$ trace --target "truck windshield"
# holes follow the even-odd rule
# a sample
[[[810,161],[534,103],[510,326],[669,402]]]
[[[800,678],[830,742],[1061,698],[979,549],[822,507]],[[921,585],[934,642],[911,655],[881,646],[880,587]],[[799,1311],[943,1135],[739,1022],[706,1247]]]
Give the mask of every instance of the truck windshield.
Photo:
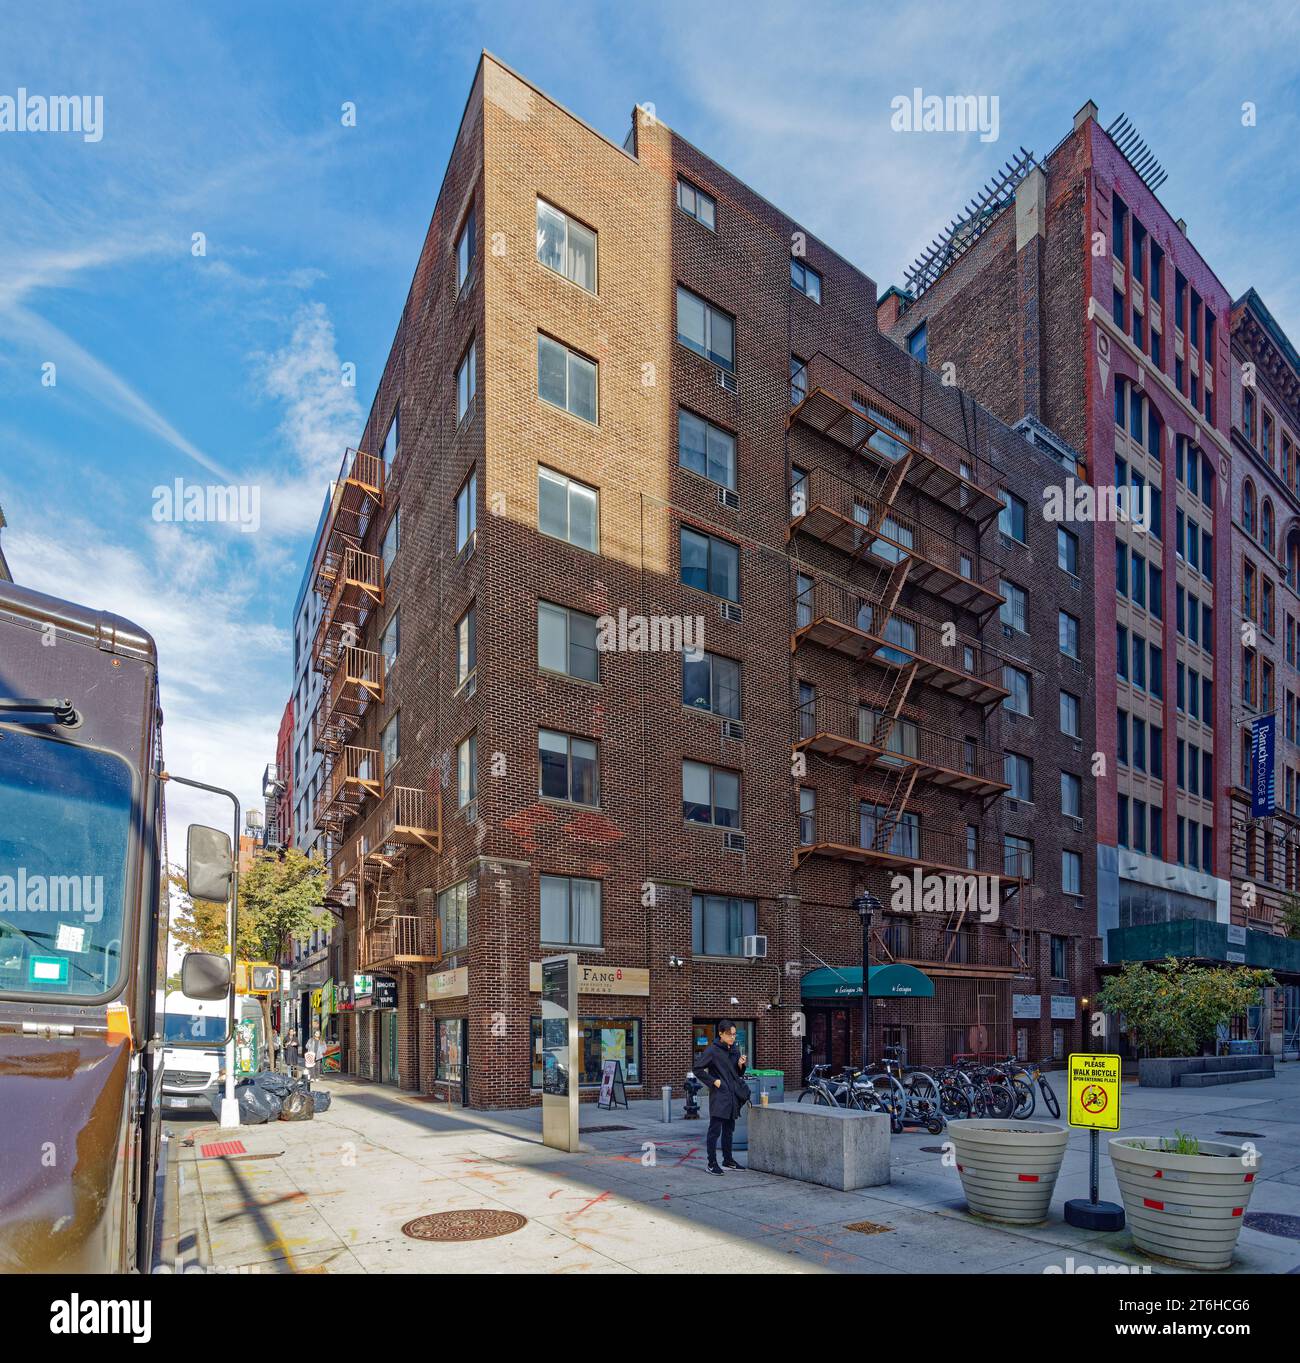
[[[132,808],[132,772],[123,759],[61,741],[9,728],[0,728],[0,992],[27,995],[99,995],[112,991],[121,976],[126,872]]]

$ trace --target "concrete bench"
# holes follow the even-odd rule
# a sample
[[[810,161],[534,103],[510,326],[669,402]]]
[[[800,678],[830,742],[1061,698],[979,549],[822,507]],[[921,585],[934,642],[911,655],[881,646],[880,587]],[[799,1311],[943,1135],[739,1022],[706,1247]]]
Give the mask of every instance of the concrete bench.
[[[890,1120],[885,1114],[860,1112],[802,1103],[753,1107],[749,1112],[748,1168],[845,1191],[890,1183]]]
[[[1241,1054],[1237,1055],[1141,1059],[1139,1063],[1139,1082],[1142,1087],[1174,1088],[1179,1087],[1200,1087],[1274,1077],[1274,1059],[1272,1055]]]
[[[1240,1068],[1229,1070],[1215,1070],[1198,1073],[1185,1074],[1181,1077],[1178,1087],[1196,1088],[1256,1080],[1270,1079],[1274,1077],[1272,1068]]]

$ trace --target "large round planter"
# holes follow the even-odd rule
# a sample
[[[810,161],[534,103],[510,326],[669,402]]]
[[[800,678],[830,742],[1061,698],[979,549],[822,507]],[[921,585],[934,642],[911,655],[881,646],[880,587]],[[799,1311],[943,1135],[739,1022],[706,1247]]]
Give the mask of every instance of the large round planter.
[[[1135,1247],[1147,1254],[1197,1268],[1217,1271],[1229,1266],[1259,1169],[1260,1156],[1253,1151],[1251,1164],[1246,1163],[1247,1146],[1234,1142],[1200,1141],[1200,1154],[1186,1155],[1160,1149],[1166,1138],[1154,1137],[1111,1138],[1109,1150]]]
[[[1067,1127],[1044,1122],[990,1119],[961,1119],[948,1122],[947,1132],[954,1144],[958,1170],[970,1210],[983,1217],[1011,1224],[1036,1224],[1045,1220],[1068,1141]]]

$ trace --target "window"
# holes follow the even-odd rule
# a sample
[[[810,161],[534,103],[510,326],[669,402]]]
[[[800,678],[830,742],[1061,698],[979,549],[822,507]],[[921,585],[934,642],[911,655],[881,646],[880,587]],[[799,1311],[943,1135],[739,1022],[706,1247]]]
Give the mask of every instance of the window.
[[[400,443],[400,404],[399,404],[388,427],[385,438],[381,457],[386,466],[391,469],[396,459]]]
[[[893,817],[886,806],[859,801],[859,845],[864,848],[883,851],[895,856],[914,857],[919,854],[919,841],[920,823],[918,814],[909,812]]]
[[[400,609],[393,612],[384,629],[381,636],[381,655],[383,659],[383,672],[386,677],[398,655],[400,644]]]
[[[1126,235],[1125,230],[1127,211],[1125,204],[1117,195],[1112,194],[1112,253],[1114,260],[1122,264],[1125,260]]]
[[[456,624],[456,686],[458,690],[476,672],[476,606],[472,605]]]
[[[739,602],[739,549],[735,544],[682,526],[680,533],[680,581],[684,584],[734,602]]]
[[[599,656],[597,648],[597,623],[595,617],[557,605],[538,601],[538,664],[541,669],[592,682],[599,682]]]
[[[472,206],[467,214],[456,245],[457,267],[457,285],[458,291],[463,288],[472,271],[476,256],[475,214]]]
[[[790,263],[790,271],[791,283],[796,290],[804,294],[814,302],[820,304],[822,297],[822,279],[819,273],[799,260],[792,257]]]
[[[1023,633],[1027,633],[1027,594],[1020,586],[1001,578],[1000,583],[1000,592],[1004,599],[999,611],[999,617],[1002,623]]]
[[[740,828],[740,777],[738,773],[691,761],[683,761],[683,816],[686,821],[728,828]]]
[[[385,529],[381,547],[381,553],[384,576],[386,584],[400,544],[400,508],[398,508],[391,517]]]
[[[1060,774],[1061,814],[1070,817],[1082,817],[1082,788],[1081,779],[1078,775],[1063,771]]]
[[[1059,694],[1059,722],[1061,732],[1076,739],[1081,737],[1080,721],[1081,709],[1081,702],[1079,697],[1062,690]]]
[[[399,714],[394,714],[381,731],[381,750],[384,779],[387,784],[400,755],[399,742]]]
[[[816,686],[801,680],[798,684],[798,699],[796,711],[798,735],[801,740],[813,737],[816,731]]]
[[[729,373],[735,371],[734,338],[734,318],[684,288],[677,286],[677,341]]]
[[[1068,980],[1068,950],[1069,938],[1052,934],[1050,942],[1051,960],[1051,978],[1063,980]]]
[[[816,841],[816,793],[814,789],[802,786],[799,790],[799,813],[798,836],[800,846],[813,846]]]
[[[736,440],[733,434],[684,409],[679,408],[679,465],[719,485],[736,490]]]
[[[598,402],[597,387],[598,368],[595,363],[547,336],[538,334],[538,375],[539,395],[542,400],[593,424],[597,424]]]
[[[477,492],[477,475],[474,469],[458,493],[455,501],[456,523],[456,552],[459,553],[476,538]]]
[[[1033,878],[1033,845],[1032,840],[1009,834],[1003,836],[1003,875],[1010,877]]]
[[[600,880],[544,875],[540,875],[540,934],[542,942],[578,946],[600,946],[602,942],[601,885]]]
[[[716,956],[740,956],[742,952],[742,938],[757,933],[757,914],[756,901],[719,895],[694,894],[692,898],[693,953],[697,955]]]
[[[1077,618],[1064,611],[1058,611],[1058,641],[1060,652],[1071,658],[1079,659],[1079,622]]]
[[[1009,752],[1004,754],[1004,780],[1010,787],[1007,797],[1027,802],[1032,802],[1032,764],[1029,758]]]
[[[1117,675],[1120,679],[1128,680],[1128,655],[1129,651],[1128,638],[1128,631],[1123,625],[1118,625],[1116,633],[1117,641],[1116,655]]]
[[[598,493],[596,489],[540,465],[538,471],[538,521],[540,533],[594,552],[598,551]]]
[[[598,747],[596,742],[558,732],[542,729],[539,733],[539,794],[546,798],[593,806],[599,804]]]
[[[1025,502],[1008,491],[1004,489],[999,493],[1004,507],[999,515],[999,528],[1002,534],[1021,543],[1026,543],[1027,506]]]
[[[540,263],[588,291],[596,292],[596,233],[542,200],[538,198],[536,235],[537,257]]]
[[[476,351],[475,346],[472,341],[461,361],[456,374],[457,408],[457,422],[464,420],[476,392]]]
[[[923,323],[907,337],[907,348],[909,354],[923,364],[928,363],[928,350],[927,323]]]
[[[1077,852],[1063,849],[1062,856],[1062,891],[1067,894],[1082,895],[1082,856]]]
[[[791,388],[790,401],[792,407],[798,406],[807,396],[807,374],[805,362],[798,357],[792,354],[790,358],[790,384]]]
[[[680,209],[710,230],[716,230],[716,202],[714,198],[688,181],[679,178],[677,182],[677,202]]]
[[[741,716],[741,664],[735,661],[712,653],[692,654],[686,651],[683,655],[683,704],[727,718],[739,720]]]
[[[1022,669],[1009,664],[1003,664],[1003,685],[1010,693],[1003,701],[1004,708],[1025,716],[1031,715],[1031,681],[1030,674]]]
[[[468,944],[467,921],[468,895],[467,880],[438,893],[437,906],[441,940],[441,951],[445,954],[459,950]]]
[[[457,746],[457,808],[464,808],[476,799],[477,789],[476,734],[471,734]]]
[[[1073,576],[1078,576],[1078,537],[1072,532],[1067,530],[1063,527],[1058,527],[1057,543],[1058,555],[1058,566],[1064,571]]]

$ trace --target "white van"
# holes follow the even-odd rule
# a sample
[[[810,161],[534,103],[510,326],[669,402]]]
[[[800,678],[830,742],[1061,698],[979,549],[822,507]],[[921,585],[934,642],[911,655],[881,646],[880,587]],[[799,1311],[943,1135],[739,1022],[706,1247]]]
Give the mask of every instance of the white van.
[[[211,1114],[211,1095],[220,1091],[224,1081],[225,1049],[217,1044],[210,1050],[169,1048],[167,1042],[204,1040],[207,1036],[217,1043],[224,1038],[227,1020],[227,1001],[223,999],[212,1001],[193,1000],[177,989],[166,993],[164,1004],[162,1066],[162,1108],[166,1112],[200,1111]]]

